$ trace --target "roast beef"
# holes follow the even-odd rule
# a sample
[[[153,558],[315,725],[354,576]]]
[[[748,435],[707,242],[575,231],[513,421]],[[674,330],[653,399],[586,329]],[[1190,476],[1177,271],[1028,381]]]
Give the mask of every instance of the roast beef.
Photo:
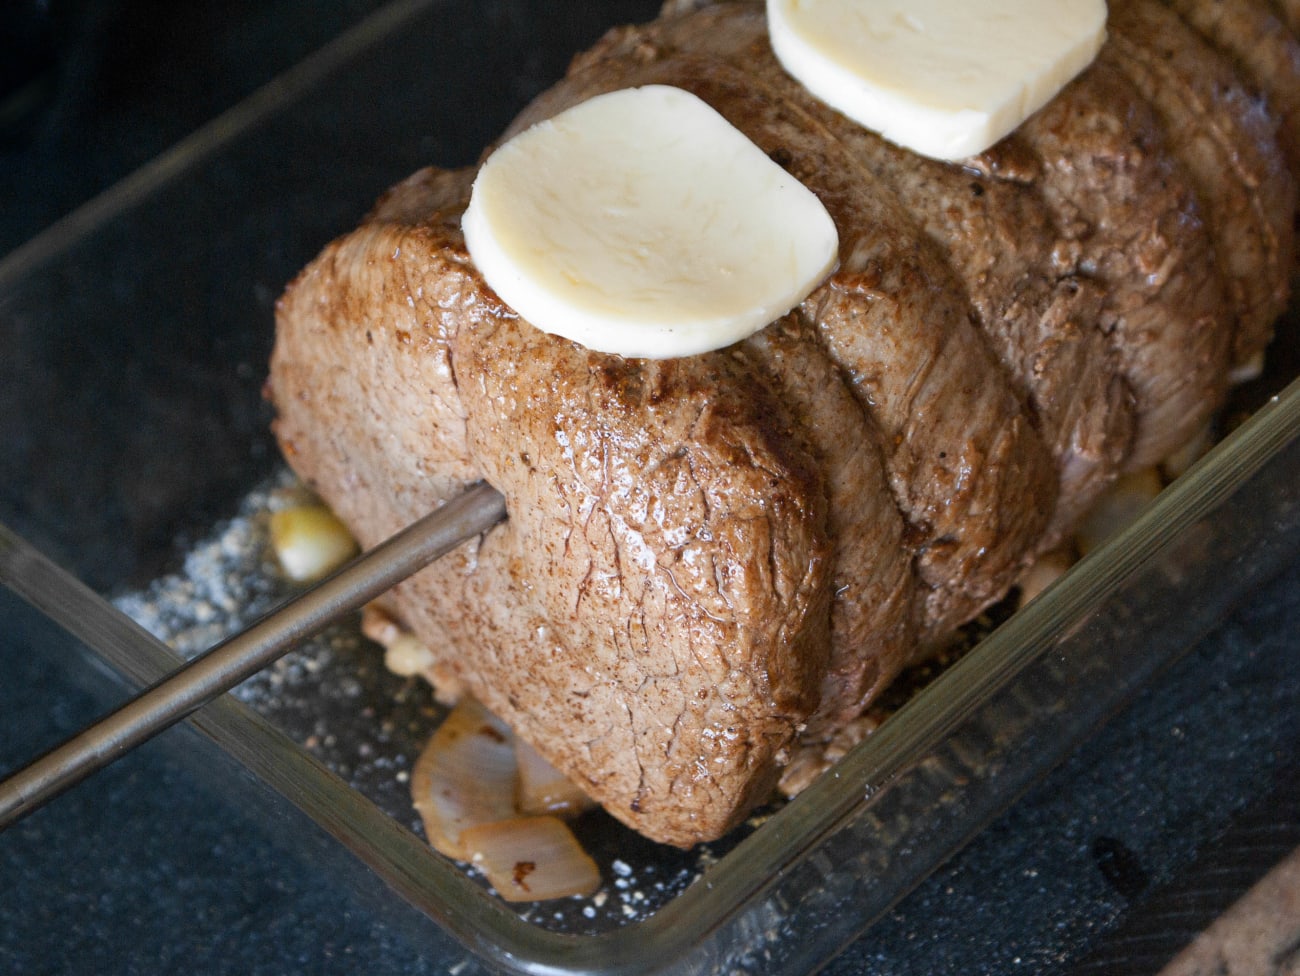
[[[1300,41],[1283,20],[1286,15],[1282,8],[1294,6],[1286,0],[1280,0],[1277,6],[1264,0],[1166,0],[1167,5],[1227,56],[1244,79],[1268,98],[1279,127],[1279,141],[1293,173],[1300,171]]]
[[[781,70],[767,44],[761,4],[676,0],[654,24],[614,30],[520,116],[506,135],[602,91],[652,83],[674,84],[700,95],[823,200],[841,236],[839,269],[800,306],[750,339],[714,353],[663,362],[591,352],[524,323],[481,281],[458,229],[474,171],[424,170],[388,193],[356,231],[333,243],[290,285],[279,306],[269,388],[285,458],[369,546],[481,478],[506,494],[509,520],[398,587],[393,606],[458,680],[622,821],[664,843],[687,845],[721,835],[765,797],[794,752],[814,750],[860,713],[904,665],[939,646],[959,624],[1005,594],[1036,556],[1061,540],[1095,497],[1124,469],[1152,463],[1197,431],[1220,403],[1231,368],[1260,349],[1284,300],[1293,257],[1294,184],[1275,134],[1286,110],[1257,91],[1235,56],[1218,52],[1152,0],[1125,0],[1099,61],[1016,133],[983,155],[954,165],[919,159],[878,139],[819,103]]]
[[[1226,56],[1211,47],[1171,10],[1155,0],[1122,0],[1111,5],[1109,24],[1111,43],[1107,52],[1141,96],[1149,101],[1160,117],[1172,152],[1185,167],[1209,220],[1230,307],[1238,322],[1233,353],[1233,362],[1244,366],[1261,353],[1271,337],[1273,324],[1285,308],[1290,270],[1284,258],[1291,246],[1294,187],[1277,143],[1278,126],[1262,94],[1240,81]]]

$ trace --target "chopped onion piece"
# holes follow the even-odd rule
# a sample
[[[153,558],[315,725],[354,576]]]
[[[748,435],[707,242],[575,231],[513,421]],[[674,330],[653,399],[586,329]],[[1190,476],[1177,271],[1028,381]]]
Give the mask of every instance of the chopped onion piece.
[[[1151,467],[1132,472],[1124,476],[1098,502],[1083,522],[1076,535],[1076,543],[1081,554],[1086,555],[1134,521],[1163,488],[1158,469]]]
[[[433,736],[413,768],[411,786],[414,803],[423,820],[429,843],[442,854],[460,860],[468,860],[471,854],[462,844],[463,832],[473,826],[514,818],[516,765],[513,736],[509,728],[474,699],[465,698],[449,714]]]
[[[406,632],[395,618],[379,604],[373,602],[362,608],[360,629],[363,635],[386,649],[397,639]]]
[[[501,897],[507,901],[531,901],[592,894],[600,885],[599,870],[564,823],[551,815],[515,818],[465,829],[461,834],[461,841],[473,864],[480,868]]]
[[[433,687],[435,699],[449,709],[459,703],[464,695],[464,689],[459,679],[445,662],[439,662],[429,647],[399,622],[393,615],[376,602],[362,608],[361,633],[385,649],[384,663],[389,671],[401,677],[420,677]]]
[[[323,577],[346,562],[357,550],[357,545],[350,533],[330,510],[320,505],[303,505],[284,509],[271,513],[269,527],[272,547],[285,573],[295,582],[309,582]]]
[[[437,662],[420,672],[420,676],[431,685],[435,700],[446,708],[454,707],[467,697],[467,693],[460,679],[445,663]]]
[[[1040,556],[1019,581],[1019,606],[1023,607],[1044,591],[1051,584],[1067,572],[1075,560],[1069,551],[1057,550]]]
[[[1215,442],[1215,424],[1207,423],[1185,443],[1162,461],[1160,467],[1162,472],[1167,479],[1172,480],[1182,475],[1198,460],[1208,452]]]
[[[796,747],[778,783],[778,791],[787,797],[794,797],[824,773],[864,739],[881,727],[882,713],[873,709],[855,718],[834,734],[830,741],[807,743]]]
[[[1265,351],[1260,350],[1245,361],[1234,365],[1229,374],[1228,381],[1231,386],[1239,386],[1257,379],[1263,374],[1266,363]]]
[[[403,632],[396,636],[386,647],[384,657],[385,665],[392,673],[404,677],[419,675],[434,666],[436,662],[434,656],[427,646],[412,634]]]
[[[575,784],[554,767],[529,744],[521,739],[517,739],[515,745],[518,768],[518,781],[517,806],[520,813],[533,815],[550,814],[558,816],[571,816],[593,807],[593,801]]]

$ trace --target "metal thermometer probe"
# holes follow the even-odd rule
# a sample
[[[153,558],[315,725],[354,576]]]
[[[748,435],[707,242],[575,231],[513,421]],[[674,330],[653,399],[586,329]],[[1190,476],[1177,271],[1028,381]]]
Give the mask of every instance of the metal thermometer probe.
[[[0,782],[0,831],[94,772],[107,765],[275,661],[302,640],[363,605],[473,536],[483,533],[506,516],[505,500],[496,490],[482,482],[368,552],[242,632],[218,644],[138,694],[121,707]],[[0,525],[0,581],[92,648],[157,639],[11,532]]]

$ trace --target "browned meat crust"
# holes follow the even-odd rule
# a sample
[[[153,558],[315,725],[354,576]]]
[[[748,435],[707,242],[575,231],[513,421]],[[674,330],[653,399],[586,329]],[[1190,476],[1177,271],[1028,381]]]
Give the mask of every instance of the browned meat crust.
[[[857,715],[897,674],[915,643],[914,586],[909,547],[904,544],[906,528],[889,490],[880,431],[860,407],[842,373],[820,345],[815,334],[816,325],[804,315],[794,313],[743,343],[741,350],[765,369],[774,394],[798,412],[817,466],[824,473],[828,506],[828,529],[833,540],[830,621],[830,657],[821,686],[820,702],[802,737],[815,740],[829,734]]]
[[[1293,175],[1300,172],[1300,43],[1293,32],[1278,18],[1274,7],[1265,0],[1164,0],[1169,7],[1230,58],[1244,80],[1267,97],[1279,124],[1279,141]]]
[[[272,378],[286,456],[369,544],[476,478],[487,477],[510,498],[510,521],[407,583],[394,596],[399,611],[475,694],[623,817],[676,844],[724,831],[772,787],[778,755],[818,703],[829,648],[827,495],[795,418],[749,361],[731,351],[656,364],[589,353],[520,322],[485,289],[469,264],[456,226],[468,181],[445,175],[413,181],[393,195],[361,231],[333,245],[295,284],[284,300]],[[420,222],[389,221],[422,210]]]
[[[1098,61],[1016,134],[1037,156],[1043,169],[1042,187],[1063,231],[1058,247],[1069,250],[1080,267],[1102,284],[1106,296],[1099,325],[1107,335],[1136,402],[1136,431],[1126,464],[1136,467],[1156,462],[1202,426],[1221,400],[1232,331],[1224,326],[1222,284],[1201,207],[1182,167],[1171,155],[1153,109],[1132,90],[1105,47]]]
[[[841,266],[801,307],[746,342],[700,357],[655,363],[594,353],[524,324],[480,280],[458,229],[474,172],[423,171],[389,193],[359,230],[332,244],[292,284],[281,302],[269,389],[286,458],[370,545],[481,477],[506,494],[511,519],[398,588],[395,607],[455,676],[620,819],[661,842],[687,845],[722,834],[768,793],[792,753],[834,738],[902,667],[1006,590],[1038,551],[1055,541],[1121,468],[1152,462],[1196,430],[1218,403],[1229,367],[1264,342],[1292,261],[1293,186],[1278,157],[1265,105],[1188,31],[1149,36],[1169,15],[1146,0],[1127,0],[1100,61],[1010,139],[960,166],[918,160],[848,123],[783,75],[770,54],[758,5],[674,0],[665,19],[612,32],[516,121],[514,131],[601,91],[658,81],[695,91],[822,198],[841,232]]]
[[[1154,0],[1124,0],[1111,6],[1109,22],[1112,55],[1134,87],[1160,114],[1172,153],[1184,164],[1210,221],[1230,304],[1238,319],[1232,359],[1241,365],[1262,351],[1271,337],[1273,324],[1286,307],[1290,269],[1284,257],[1293,251],[1294,188],[1278,145],[1278,123],[1268,110],[1264,98],[1238,80],[1229,60],[1196,35],[1175,13]]]
[[[800,86],[764,87],[773,78],[756,63],[742,67],[752,56],[772,60],[759,10],[741,5],[721,5],[692,17],[615,32],[573,64],[568,78],[540,98],[516,120],[507,136],[580,100],[602,92],[649,83],[673,83],[701,97],[817,194],[834,217],[840,237],[840,267],[828,284],[805,303],[804,312],[816,323],[820,341],[884,436],[886,469],[914,551],[921,590],[920,623],[925,634],[944,634],[1004,591],[1023,568],[1023,555],[1042,532],[1054,505],[1056,489],[1047,453],[1008,377],[978,334],[958,281],[938,248],[928,246],[914,218],[884,184],[879,183],[841,137],[847,124],[836,117],[833,130]]]
[[[1273,0],[1272,4],[1275,13],[1289,28],[1293,33],[1300,37],[1300,0]]]
[[[951,268],[953,294],[964,293],[991,350],[1006,370],[1016,393],[1028,405],[1028,416],[1056,460],[1059,488],[1052,525],[1041,541],[1049,545],[1108,484],[1131,443],[1133,420],[1131,397],[1116,367],[1109,339],[1097,327],[1104,294],[1079,268],[1061,263],[1054,248],[1061,235],[1033,173],[1017,170],[1003,151],[1000,165],[987,165],[982,173],[921,158],[894,146],[821,104],[780,68],[768,45],[761,7],[720,4],[686,21],[668,21],[653,34],[659,51],[683,51],[723,60],[764,98],[797,106],[812,126],[848,152],[862,179],[879,181],[881,195],[890,192],[916,225],[916,231],[903,224],[904,233],[923,232]],[[646,45],[648,31],[635,32],[636,44]],[[938,618],[938,630],[952,623],[951,615]]]

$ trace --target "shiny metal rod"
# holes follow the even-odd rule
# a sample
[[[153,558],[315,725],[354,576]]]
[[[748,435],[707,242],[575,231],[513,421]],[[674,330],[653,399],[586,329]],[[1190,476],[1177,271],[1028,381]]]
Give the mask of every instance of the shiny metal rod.
[[[332,576],[243,631],[203,653],[64,743],[0,782],[0,831],[94,772],[103,767],[278,659],[298,642],[373,599],[429,563],[502,520],[506,515],[504,498],[491,487],[481,483],[357,559]],[[98,634],[122,633],[121,625],[104,615],[125,619],[121,613],[16,536],[0,527],[0,581],[93,646]]]

